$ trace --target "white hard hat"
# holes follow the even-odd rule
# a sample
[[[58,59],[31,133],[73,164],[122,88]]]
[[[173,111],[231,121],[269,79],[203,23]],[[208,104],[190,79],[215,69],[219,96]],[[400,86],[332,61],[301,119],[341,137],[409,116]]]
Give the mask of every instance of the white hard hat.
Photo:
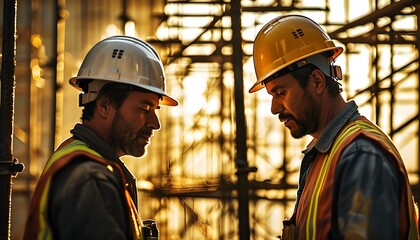
[[[96,99],[98,93],[105,84],[112,82],[133,85],[157,94],[161,96],[160,104],[172,106],[178,105],[177,101],[165,93],[165,76],[163,66],[160,58],[152,46],[145,42],[136,38],[127,36],[114,36],[105,39],[97,43],[87,54],[82,64],[76,77],[70,78],[69,83],[77,89],[83,91],[82,87],[84,83],[89,83],[87,91],[81,94],[79,105],[83,105]]]

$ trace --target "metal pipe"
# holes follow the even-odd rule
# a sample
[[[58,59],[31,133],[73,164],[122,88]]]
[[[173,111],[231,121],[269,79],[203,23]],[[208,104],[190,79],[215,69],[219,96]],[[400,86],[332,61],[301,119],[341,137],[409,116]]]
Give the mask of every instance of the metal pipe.
[[[416,42],[417,40],[416,47],[417,51],[420,52],[420,8],[416,8],[415,15],[416,13],[417,19],[417,35]],[[418,127],[417,132],[417,149],[420,149],[420,127]],[[420,106],[420,89],[418,86],[417,89],[417,106]],[[417,82],[420,82],[420,67],[418,67],[417,68]],[[420,166],[420,151],[417,151],[417,156],[418,166]],[[418,111],[417,116],[417,124],[420,123],[420,114]],[[420,168],[418,167],[417,170],[417,177],[419,177],[420,175]],[[418,195],[414,197],[417,199],[417,202],[419,198],[420,200],[420,195],[418,191],[417,193]],[[420,56],[418,59],[417,57],[418,65],[419,66],[420,66]],[[419,225],[419,221],[417,224]],[[419,111],[419,109],[416,110]]]
[[[15,73],[14,75],[16,63],[16,20],[17,0],[4,0],[3,17],[3,31],[2,35],[3,39],[2,43],[1,78],[1,93],[0,116],[0,136],[1,140],[0,149],[0,229],[0,239],[10,239],[11,205],[12,183],[11,166],[13,166],[13,157],[12,153],[13,143],[13,124],[14,102]]]
[[[238,208],[239,230],[239,240],[248,240],[250,237],[249,216],[248,181],[248,176],[249,170],[247,158],[247,149],[246,142],[247,138],[246,123],[244,109],[243,69],[243,55],[241,29],[241,5],[240,0],[231,1],[231,13],[232,35],[232,49],[233,47],[232,59],[234,74],[234,85],[235,107],[236,131],[236,157],[235,161],[237,170],[238,196]]]
[[[57,39],[59,15],[58,4],[58,0],[54,0],[56,1],[52,1],[53,5],[53,11],[55,11],[53,15],[54,17],[54,23],[51,34],[52,38],[52,51],[51,55],[52,55],[51,61],[49,66],[52,71],[51,81],[52,83],[51,89],[53,93],[51,97],[51,118],[50,127],[51,131],[50,133],[51,143],[49,151],[51,154],[55,150],[57,130],[57,116],[58,112],[57,105],[57,93],[59,87],[57,83],[57,59],[58,55],[57,48]]]
[[[329,36],[334,39],[338,39],[339,38],[339,34],[352,28],[355,27],[364,25],[368,23],[374,23],[378,20],[377,19],[381,18],[385,16],[390,16],[398,14],[400,11],[406,7],[419,5],[419,4],[418,0],[405,0],[401,1],[395,2],[384,7],[376,10],[369,14],[353,21],[340,28],[336,29],[335,31],[329,32]]]

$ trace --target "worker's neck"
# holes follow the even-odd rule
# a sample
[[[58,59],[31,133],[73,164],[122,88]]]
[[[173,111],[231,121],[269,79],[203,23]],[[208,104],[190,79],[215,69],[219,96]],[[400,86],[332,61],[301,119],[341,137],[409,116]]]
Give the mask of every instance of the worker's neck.
[[[310,134],[316,139],[318,139],[320,135],[328,124],[329,124],[331,120],[343,110],[346,104],[345,100],[343,99],[341,95],[336,96],[332,97],[328,94],[326,94],[323,98],[321,104],[321,110],[318,129],[314,134]]]

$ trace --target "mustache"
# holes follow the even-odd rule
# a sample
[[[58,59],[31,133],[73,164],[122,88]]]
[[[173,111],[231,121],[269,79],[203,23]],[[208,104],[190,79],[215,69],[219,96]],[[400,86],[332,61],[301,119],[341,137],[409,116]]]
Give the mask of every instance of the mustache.
[[[279,120],[292,119],[296,121],[295,117],[293,115],[289,114],[278,114],[278,116]]]
[[[154,135],[153,130],[154,129],[146,127],[144,128],[143,128],[138,132],[137,137],[146,136],[152,137]]]
[[[291,120],[295,121],[298,125],[302,125],[302,123],[292,115],[290,114],[278,114],[278,118],[281,122],[285,122],[287,120]]]

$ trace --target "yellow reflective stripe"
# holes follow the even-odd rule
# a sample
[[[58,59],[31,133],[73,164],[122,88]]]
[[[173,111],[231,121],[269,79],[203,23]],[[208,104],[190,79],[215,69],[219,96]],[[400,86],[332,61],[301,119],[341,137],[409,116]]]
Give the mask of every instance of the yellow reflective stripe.
[[[327,172],[331,164],[333,157],[341,144],[346,138],[348,136],[349,136],[360,128],[355,124],[351,124],[341,133],[335,141],[330,152],[325,159],[320,172],[317,179],[314,190],[312,194],[309,209],[309,213],[307,219],[306,229],[306,233],[307,239],[316,239],[316,233],[317,225],[316,227],[317,217],[316,219],[317,214],[320,194],[320,192],[325,182]]]
[[[46,184],[45,189],[42,193],[41,199],[40,202],[40,220],[39,222],[40,226],[40,230],[45,230],[43,231],[39,231],[37,240],[38,239],[43,239],[48,240],[53,239],[52,234],[50,227],[47,223],[46,217],[47,215],[47,206],[49,191],[45,190],[50,188],[51,180],[51,178],[49,178]]]
[[[45,169],[44,171],[48,170],[56,161],[57,160],[70,153],[76,149],[91,153],[92,154],[96,156],[100,157],[100,154],[95,151],[94,151],[88,147],[85,143],[79,140],[74,140],[74,141],[63,147],[54,153],[46,164]]]

